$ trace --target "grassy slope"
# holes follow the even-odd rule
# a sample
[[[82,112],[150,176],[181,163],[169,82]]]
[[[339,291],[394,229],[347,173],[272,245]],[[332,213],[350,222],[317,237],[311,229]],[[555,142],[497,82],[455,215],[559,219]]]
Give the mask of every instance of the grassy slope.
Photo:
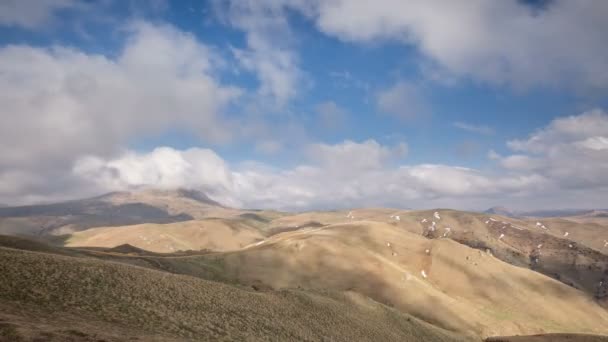
[[[450,329],[475,332],[487,335],[551,332],[607,332],[601,328],[605,322],[605,314],[583,294],[525,270],[509,267],[490,256],[443,239],[431,240],[409,236],[424,234],[428,224],[421,224],[422,219],[433,220],[433,211],[400,211],[389,209],[353,209],[354,220],[346,219],[347,212],[317,212],[270,216],[258,211],[254,215],[228,219],[260,233],[255,239],[283,230],[287,232],[271,238],[260,246],[237,252],[219,253],[189,257],[139,256],[86,252],[82,256],[92,256],[177,273],[236,284],[242,282],[264,288],[264,283],[280,288],[285,287],[327,288],[341,290],[352,290],[369,295],[375,299]],[[582,249],[568,250],[568,240],[558,239],[568,230],[573,241],[583,242],[598,236],[599,231],[590,232],[585,226],[568,222],[542,221],[551,228],[548,232],[542,231],[531,221],[494,217],[524,228],[523,232],[511,227],[503,228],[501,224],[483,224],[489,215],[440,210],[443,219],[437,220],[439,231],[448,226],[453,230],[453,237],[483,250],[489,249],[498,257],[520,267],[531,267],[529,255],[537,244],[542,242],[544,268],[538,271],[549,273],[559,270],[566,279],[561,280],[592,289],[601,274],[593,270],[606,266],[590,256],[596,252]],[[362,220],[370,220],[373,226],[383,221],[388,230],[353,235],[351,230],[345,230],[333,239],[315,228],[288,232],[311,223],[331,224]],[[115,237],[128,236],[122,228],[106,236]],[[172,225],[157,225],[158,230],[152,234],[158,236]],[[420,257],[427,246],[431,246],[430,258]],[[191,243],[192,234],[185,234],[178,239]],[[427,269],[428,279],[424,281],[420,274],[422,268]],[[386,238],[390,236],[393,248],[385,248]],[[234,240],[222,238],[214,240],[221,243]],[[394,214],[401,215],[399,221],[389,218]],[[507,234],[501,241],[497,237],[503,231]],[[113,245],[129,242],[119,239]],[[313,246],[312,252],[301,246]],[[200,243],[202,249],[210,246]],[[215,249],[233,249],[220,246]]]
[[[46,333],[59,338],[99,336],[111,341],[118,332],[124,331],[124,336],[137,336],[146,341],[150,335],[159,334],[161,340],[175,338],[202,340],[319,340],[350,341],[354,340],[413,341],[465,341],[463,337],[444,331],[352,292],[336,292],[287,290],[275,292],[256,292],[188,276],[171,274],[134,266],[83,257],[74,257],[0,247],[0,320],[0,338],[16,339],[20,337],[36,335],[31,329],[51,329],[46,319],[52,315],[51,323],[66,324]],[[116,327],[114,331],[108,330],[109,326]]]
[[[484,336],[550,332],[585,332],[608,333],[608,313],[584,293],[535,272],[505,263],[486,253],[466,247],[448,239],[429,240],[389,224],[373,222],[357,222],[352,224],[342,224],[321,228],[301,230],[277,235],[260,245],[241,251],[186,258],[183,263],[201,261],[201,267],[215,266],[217,276],[233,278],[245,283],[265,283],[275,288],[296,287],[353,290],[449,329],[478,333]],[[423,269],[427,275],[426,279],[420,274]]]
[[[192,250],[209,249],[221,251],[238,249],[264,238],[261,231],[244,220],[210,219],[206,220],[178,222],[169,224],[145,224],[117,227],[103,227],[90,229],[72,234],[65,242],[65,246],[76,247],[113,247],[123,244],[127,244],[150,251],[169,253],[180,250]]]
[[[545,335],[517,336],[505,337],[495,337],[486,339],[486,342],[608,342],[608,336],[598,336],[582,334],[547,334]]]

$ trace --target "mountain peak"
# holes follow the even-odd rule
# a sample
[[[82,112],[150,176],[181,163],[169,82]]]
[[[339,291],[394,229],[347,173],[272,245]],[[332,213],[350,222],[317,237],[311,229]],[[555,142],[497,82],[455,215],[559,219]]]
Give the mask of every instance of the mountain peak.
[[[512,217],[517,215],[511,210],[503,206],[495,206],[493,207],[488,209],[483,213]]]
[[[123,191],[111,192],[98,197],[95,199],[101,199],[112,202],[119,201],[123,201],[128,198],[132,200],[137,199],[145,202],[146,200],[155,199],[187,199],[196,201],[207,205],[214,206],[223,207],[223,205],[211,199],[203,192],[198,190],[183,188],[175,188],[169,189],[145,187],[128,190],[130,191]]]

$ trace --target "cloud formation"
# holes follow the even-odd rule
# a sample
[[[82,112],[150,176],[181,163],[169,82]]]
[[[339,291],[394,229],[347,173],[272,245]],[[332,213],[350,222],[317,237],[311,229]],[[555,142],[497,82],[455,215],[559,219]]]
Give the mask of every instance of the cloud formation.
[[[286,15],[281,6],[273,6],[273,2],[266,2],[265,6],[254,1],[238,1],[227,3],[220,1],[215,1],[215,12],[222,21],[231,26],[246,32],[246,48],[233,48],[233,53],[242,68],[257,75],[259,83],[258,94],[269,99],[280,108],[297,95],[298,88],[302,88],[305,78],[299,66],[297,53],[291,47],[291,32]]]
[[[156,149],[149,153],[128,153],[117,159],[86,158],[77,162],[74,172],[79,178],[93,180],[99,188],[109,190],[149,184],[170,187],[194,187],[208,192],[210,196],[227,204],[248,207],[300,210],[373,206],[410,207],[416,208],[446,206],[459,208],[484,207],[492,203],[520,204],[524,198],[528,201],[543,200],[545,204],[565,207],[597,205],[596,200],[605,196],[608,186],[608,151],[605,147],[605,141],[608,136],[608,115],[601,111],[591,111],[580,115],[557,119],[525,139],[508,142],[511,147],[524,153],[503,157],[494,153],[493,158],[501,168],[492,171],[442,164],[408,164],[406,157],[408,149],[404,143],[388,146],[371,139],[362,142],[346,141],[336,144],[310,144],[306,149],[307,160],[290,168],[280,169],[257,162],[248,162],[231,167],[210,149],[193,149],[181,151],[166,147]],[[579,198],[582,189],[586,197]]]
[[[216,14],[223,23],[245,33],[243,46],[230,46],[224,55],[174,26],[135,21],[121,28],[126,41],[112,56],[85,52],[63,44],[45,48],[22,45],[0,46],[0,119],[7,124],[0,125],[0,202],[16,203],[71,198],[141,185],[194,187],[227,204],[235,206],[296,209],[372,206],[422,207],[426,206],[481,207],[490,201],[501,204],[543,201],[544,205],[591,206],[608,195],[608,115],[600,109],[554,120],[527,137],[506,142],[510,152],[502,156],[490,150],[490,166],[474,168],[442,164],[432,160],[407,160],[410,147],[416,155],[417,148],[400,141],[392,146],[373,139],[347,140],[337,143],[310,143],[328,136],[309,129],[312,121],[333,132],[349,123],[350,112],[329,99],[312,108],[312,119],[288,107],[307,88],[306,73],[300,66],[297,38],[289,21],[298,12],[325,35],[361,45],[385,40],[415,47],[422,76],[430,79],[508,85],[518,88],[551,86],[606,89],[608,85],[608,48],[601,33],[608,31],[606,2],[555,0],[540,8],[517,0],[452,2],[378,0],[372,5],[361,1],[275,0],[246,1],[216,0]],[[211,149],[159,147],[150,151],[131,151],[128,146],[170,131],[184,132],[199,138],[202,144],[221,144],[237,138],[245,139],[260,156],[295,149],[297,164],[278,168],[254,160],[231,165]],[[337,87],[353,87],[370,93],[379,112],[406,120],[431,113],[422,87],[406,80],[370,92],[371,86],[344,71],[328,74]],[[80,8],[81,2],[66,0],[8,1],[0,3],[0,25],[33,29],[43,27],[64,10]],[[256,76],[260,85],[250,92],[224,83],[222,71],[233,65]],[[454,127],[478,134],[492,135],[491,127],[456,121]],[[464,156],[477,145],[466,142],[455,147]],[[238,115],[223,115],[236,108]],[[585,199],[570,200],[583,194]]]
[[[509,141],[508,146],[514,151],[521,154],[508,156],[502,159],[500,163],[513,170],[533,170],[554,181],[556,187],[575,189],[587,189],[604,188],[608,187],[608,114],[601,110],[597,109],[578,115],[555,119],[548,126],[533,133],[526,139]]]
[[[105,160],[95,157],[87,157],[78,161],[73,171],[79,178],[92,180],[99,190],[110,191],[145,185],[170,188],[179,187],[197,188],[206,192],[214,199],[230,205],[259,208],[292,209],[335,208],[359,206],[412,206],[447,198],[460,201],[459,197],[492,196],[497,194],[530,191],[543,183],[539,176],[516,176],[492,178],[473,169],[446,165],[424,164],[401,167],[400,162],[406,152],[406,145],[384,146],[372,140],[359,143],[348,141],[335,145],[313,144],[308,147],[309,162],[282,171],[260,163],[246,163],[232,170],[214,151],[206,149],[191,149],[180,151],[168,147],[158,148],[148,153],[141,154],[130,152],[117,159]]]
[[[86,153],[106,157],[118,154],[135,135],[139,138],[163,133],[168,129],[184,129],[208,142],[222,142],[232,138],[231,130],[225,128],[230,124],[220,116],[222,109],[240,95],[241,89],[222,85],[214,76],[221,63],[212,49],[200,43],[192,36],[167,25],[156,26],[143,22],[134,22],[126,28],[127,39],[123,48],[115,58],[86,53],[64,46],[41,48],[11,44],[0,49],[0,118],[5,123],[0,126],[0,184],[11,184],[2,189],[4,196],[33,194],[46,195],[54,191],[53,179],[62,179],[75,160]],[[42,183],[48,183],[46,190]]]
[[[270,13],[286,21],[287,10],[296,11],[311,19],[321,32],[345,41],[367,43],[382,40],[389,40],[415,46],[431,62],[424,64],[426,68],[434,64],[433,79],[450,79],[454,76],[500,85],[506,84],[518,88],[545,86],[596,88],[606,89],[608,85],[608,59],[608,47],[605,43],[604,33],[608,31],[608,2],[591,0],[572,1],[564,0],[551,1],[542,7],[517,0],[493,1],[468,1],[382,0],[371,2],[343,0],[320,1],[316,0],[267,0],[247,2],[247,11],[242,10],[238,4],[245,2],[233,0],[217,0],[231,5],[243,19],[255,22],[263,15]]]

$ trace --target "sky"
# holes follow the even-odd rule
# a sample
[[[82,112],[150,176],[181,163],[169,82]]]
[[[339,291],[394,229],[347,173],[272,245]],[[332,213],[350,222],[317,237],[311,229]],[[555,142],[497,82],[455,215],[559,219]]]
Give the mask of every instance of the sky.
[[[237,207],[300,210],[366,207],[484,209],[498,205],[520,210],[567,208],[600,208],[608,206],[608,20],[608,1],[598,0],[466,0],[376,0],[372,2],[352,0],[153,0],[0,0],[0,203],[11,205],[51,202],[97,195],[102,193],[144,187],[198,189],[224,204]]]

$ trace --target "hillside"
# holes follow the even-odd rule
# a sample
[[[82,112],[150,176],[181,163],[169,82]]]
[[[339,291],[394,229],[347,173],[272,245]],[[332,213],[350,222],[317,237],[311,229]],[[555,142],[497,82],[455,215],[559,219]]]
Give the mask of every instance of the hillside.
[[[93,227],[112,226],[119,226],[146,223],[167,223],[178,222],[209,217],[224,217],[239,214],[236,210],[224,207],[208,198],[205,194],[197,191],[183,189],[169,190],[141,189],[128,192],[116,192],[92,198],[51,204],[0,208],[0,234],[14,234],[39,236],[67,234]]]
[[[126,244],[154,252],[169,253],[181,250],[200,250],[229,251],[260,243],[266,238],[279,233],[301,231],[307,228],[318,228],[333,224],[364,221],[387,223],[412,233],[431,239],[446,237],[464,245],[490,253],[497,258],[518,267],[524,267],[546,275],[598,298],[606,298],[608,290],[608,248],[603,241],[608,239],[608,228],[602,225],[577,223],[563,219],[532,220],[510,218],[449,210],[438,210],[439,220],[434,217],[435,211],[398,211],[391,209],[359,209],[345,212],[308,212],[291,215],[268,212],[244,212],[233,217],[207,219],[167,224],[147,224],[118,227],[107,227],[90,229],[62,237],[66,246],[81,247],[111,247]]]
[[[166,224],[143,224],[120,227],[107,227],[93,228],[72,234],[65,242],[65,246],[80,247],[113,247],[124,244],[129,244],[136,247],[155,252],[173,252],[181,250],[194,250],[209,249],[217,251],[234,250],[238,249],[265,238],[261,231],[241,220],[217,219],[194,221],[196,220]]]
[[[276,289],[298,287],[355,291],[447,329],[486,336],[557,332],[583,332],[608,333],[608,313],[589,296],[580,291],[533,271],[505,263],[488,253],[473,249],[448,239],[430,240],[402,229],[396,225],[366,221],[318,227],[275,235],[261,244],[236,252],[211,254],[191,258],[206,259],[205,264],[221,265],[218,273],[248,284],[261,283]]]
[[[289,290],[260,292],[210,281],[185,275],[179,275],[83,256],[75,257],[9,248],[10,242],[5,241],[0,253],[0,340],[13,341],[101,341],[118,341],[131,340],[154,341],[279,340],[334,341],[375,340],[392,341],[471,341],[475,339],[443,330],[353,292]]]
[[[443,209],[418,211],[378,208],[294,213],[242,210],[214,207],[215,216],[179,222],[95,227],[55,237],[51,240],[73,248],[54,247],[28,239],[3,237],[0,245],[29,251],[34,250],[85,262],[121,264],[131,267],[202,280],[219,282],[250,293],[252,289],[266,293],[300,292],[307,294],[347,293],[376,301],[405,315],[410,315],[433,326],[467,336],[504,336],[555,333],[583,333],[608,334],[608,249],[598,243],[608,236],[606,226],[599,224],[579,223],[563,218],[542,219],[516,218]],[[103,325],[107,318],[95,316],[90,319]],[[129,322],[124,329],[133,329]],[[140,330],[134,335],[143,336]]]

